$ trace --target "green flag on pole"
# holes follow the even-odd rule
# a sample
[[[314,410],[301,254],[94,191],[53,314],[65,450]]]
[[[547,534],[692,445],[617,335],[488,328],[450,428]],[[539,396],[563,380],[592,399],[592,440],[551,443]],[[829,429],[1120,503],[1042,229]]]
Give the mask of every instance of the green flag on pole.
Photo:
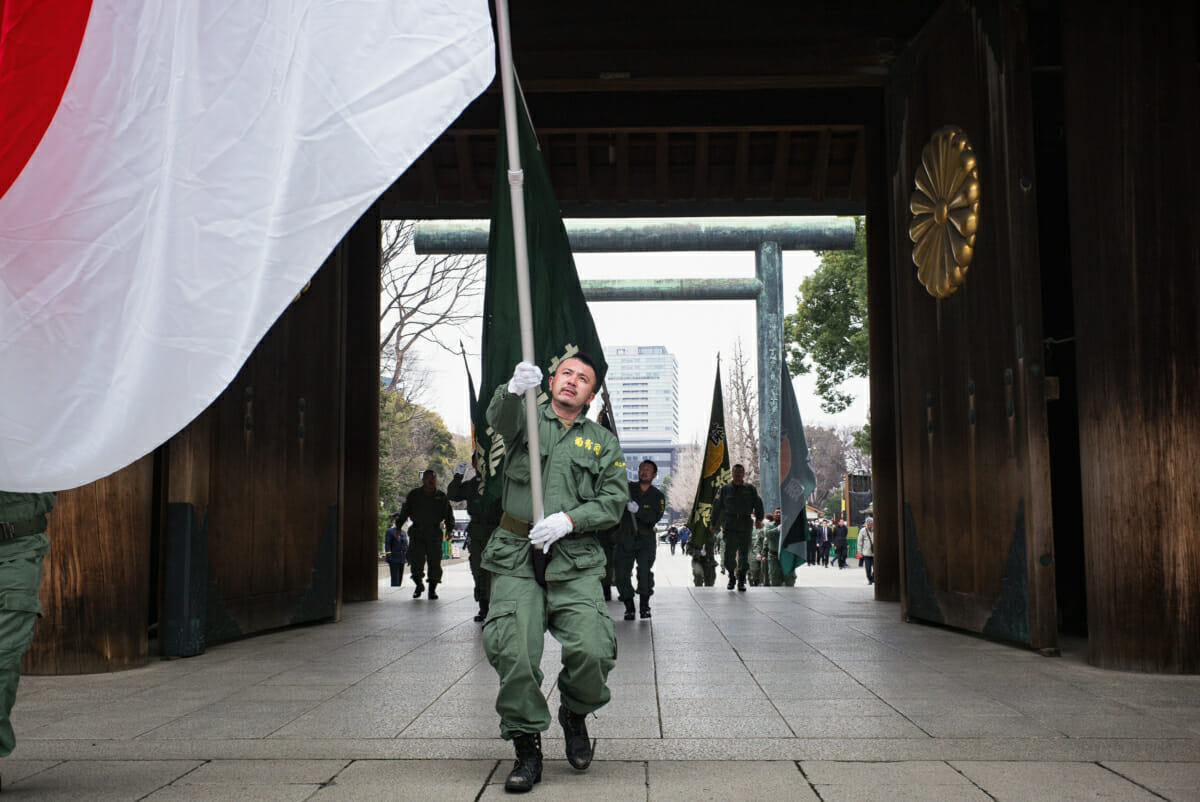
[[[806,500],[817,485],[809,454],[802,421],[792,382],[785,363],[781,361],[781,387],[779,467],[781,512],[779,560],[784,574],[791,573],[797,565],[803,564],[806,558],[806,541],[808,527],[806,515]]]
[[[478,406],[478,401],[475,387],[464,347],[460,340],[460,349],[464,362],[464,367],[468,381],[469,401],[468,411],[471,417],[471,441],[472,453],[479,458],[477,464],[483,465],[482,454],[479,453],[478,442],[476,438],[476,426],[475,417]]]
[[[602,385],[608,365],[582,292],[570,246],[548,174],[524,105],[517,103],[520,157],[524,175],[524,192],[531,300],[536,363],[548,377],[562,360],[582,351],[588,354],[597,365],[596,388]],[[521,355],[511,197],[507,173],[508,163],[505,126],[500,124],[483,308],[481,396],[471,413],[487,496],[500,497],[504,464],[504,443],[486,424],[486,409],[498,384],[507,383]],[[547,399],[545,383],[539,391],[539,404]]]
[[[711,519],[712,505],[718,491],[731,480],[730,463],[726,440],[723,398],[718,361],[711,413],[699,483],[687,525],[691,532],[688,543],[699,548],[708,543],[714,530],[720,527],[720,521]]]

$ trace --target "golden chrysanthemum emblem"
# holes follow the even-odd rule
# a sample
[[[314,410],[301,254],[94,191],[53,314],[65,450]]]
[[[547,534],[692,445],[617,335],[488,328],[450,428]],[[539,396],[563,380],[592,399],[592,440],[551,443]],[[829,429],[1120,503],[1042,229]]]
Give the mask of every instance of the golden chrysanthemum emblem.
[[[913,217],[908,231],[913,244],[912,259],[918,270],[918,278],[930,294],[938,298],[950,297],[964,280],[973,256],[978,220],[980,189],[976,156],[966,134],[956,126],[945,126],[934,133],[922,153],[922,160],[914,179],[915,189],[909,201]]]

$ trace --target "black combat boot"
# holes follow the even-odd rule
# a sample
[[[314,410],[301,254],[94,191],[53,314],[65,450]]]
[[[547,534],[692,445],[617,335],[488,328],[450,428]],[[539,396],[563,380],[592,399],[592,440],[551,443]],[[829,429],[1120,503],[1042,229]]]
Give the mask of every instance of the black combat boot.
[[[623,599],[625,605],[624,620],[631,621],[635,619],[635,609],[633,599]]]
[[[651,618],[651,611],[649,603],[650,596],[647,594],[642,594],[640,597],[640,618],[645,619]]]
[[[516,761],[505,782],[505,791],[519,793],[530,791],[536,783],[540,782],[542,774],[542,757],[540,733],[522,733],[514,736],[513,741],[516,754]]]
[[[438,582],[430,581],[428,591],[428,599],[435,600],[439,598],[436,592],[436,589]]]
[[[573,768],[582,771],[588,768],[593,757],[592,749],[585,722],[586,714],[579,714],[569,710],[566,706],[560,704],[558,719],[563,729],[565,741],[565,751],[568,761]]]
[[[488,602],[480,602],[479,608],[479,612],[475,615],[474,620],[476,622],[484,622],[487,616],[489,608]]]
[[[416,599],[421,597],[425,590],[425,586],[420,579],[415,580],[415,587],[412,598]]]
[[[737,589],[739,592],[743,592],[747,590],[746,581],[746,571],[739,571],[737,575]]]
[[[733,590],[735,586],[737,580],[734,572],[730,571],[728,574],[727,590]]]

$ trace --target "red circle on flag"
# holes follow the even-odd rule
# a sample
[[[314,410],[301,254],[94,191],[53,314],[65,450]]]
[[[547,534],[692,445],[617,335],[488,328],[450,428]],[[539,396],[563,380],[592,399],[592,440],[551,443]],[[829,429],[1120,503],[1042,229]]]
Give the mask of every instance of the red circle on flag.
[[[0,198],[5,194],[32,156],[56,113],[77,58],[91,7],[91,0],[0,0]]]

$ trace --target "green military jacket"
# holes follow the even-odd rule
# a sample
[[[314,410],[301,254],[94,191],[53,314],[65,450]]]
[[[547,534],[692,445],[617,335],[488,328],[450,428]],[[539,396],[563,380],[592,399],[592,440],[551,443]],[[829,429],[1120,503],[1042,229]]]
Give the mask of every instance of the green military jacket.
[[[773,521],[766,521],[763,527],[761,536],[764,547],[761,553],[764,556],[769,556],[778,557],[779,551],[779,525]]]
[[[52,492],[37,493],[0,491],[0,521],[13,523],[45,518],[51,511],[56,501],[56,494]],[[24,536],[5,541],[0,541],[0,561],[44,556],[48,552],[49,540],[43,533]]]
[[[763,520],[764,510],[762,500],[754,486],[744,481],[740,486],[729,482],[722,487],[716,496],[712,508],[712,518],[718,520],[723,513],[723,529],[730,532],[738,533],[749,532],[753,527],[753,521]]]
[[[548,403],[539,406],[537,415],[542,467],[543,508],[545,516],[564,511],[574,523],[574,533],[552,544],[546,571],[547,581],[559,581],[582,575],[603,576],[606,558],[596,535],[617,525],[628,499],[624,456],[615,435],[582,414],[565,429]],[[523,396],[508,394],[506,384],[497,387],[487,410],[487,421],[504,440],[506,458],[502,501],[504,512],[524,522],[532,521],[533,507],[530,486],[530,464]],[[533,578],[531,547],[527,534],[518,534],[501,527],[494,532],[483,555],[482,566],[496,574]]]
[[[482,478],[478,475],[469,480],[464,480],[461,475],[456,474],[447,488],[447,496],[452,501],[466,501],[470,520],[467,531],[473,543],[480,544],[485,540],[499,523],[501,514],[500,501],[496,500],[489,501],[487,497],[479,494]]]
[[[432,493],[426,493],[423,487],[417,487],[408,494],[401,508],[396,525],[399,530],[410,518],[413,524],[409,531],[410,541],[413,535],[441,538],[442,534],[439,525],[444,522],[447,532],[453,531],[455,524],[453,511],[446,493],[437,489]]]
[[[665,513],[666,503],[665,497],[659,489],[651,485],[643,492],[639,481],[628,482],[628,490],[630,499],[638,503],[639,507],[637,513],[629,513],[627,509],[622,513],[621,530],[633,536],[655,536],[655,526]]]

